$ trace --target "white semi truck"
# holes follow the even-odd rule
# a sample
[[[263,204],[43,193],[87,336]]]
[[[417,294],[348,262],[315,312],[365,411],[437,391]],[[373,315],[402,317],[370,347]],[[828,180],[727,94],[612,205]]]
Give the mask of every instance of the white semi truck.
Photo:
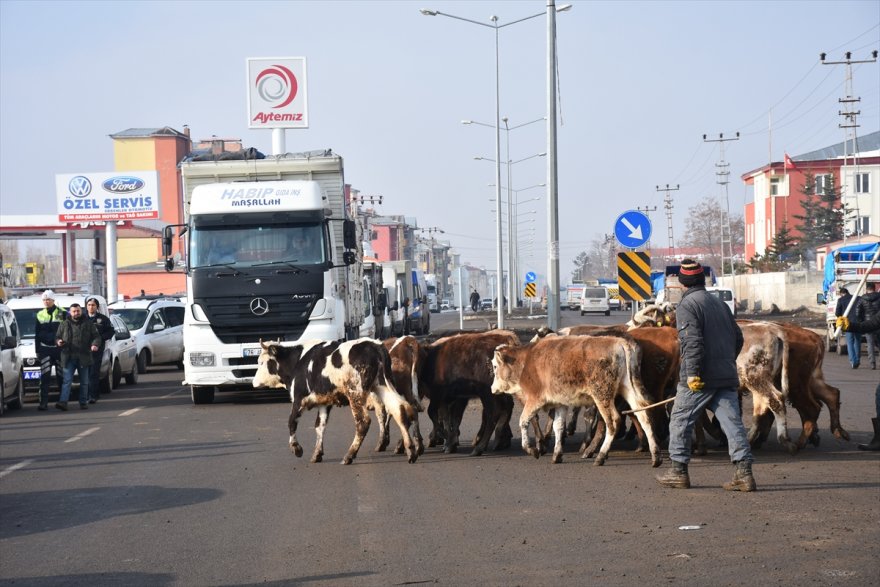
[[[364,288],[360,234],[354,218],[356,212],[345,198],[342,158],[328,150],[275,156],[262,159],[205,161],[189,160],[180,163],[184,197],[185,224],[166,226],[163,241],[166,269],[171,270],[178,264],[172,256],[175,227],[185,239],[181,247],[186,275],[187,293],[184,327],[184,383],[191,388],[192,401],[197,404],[212,403],[216,391],[249,389],[257,368],[261,341],[340,340],[357,338],[364,319]]]

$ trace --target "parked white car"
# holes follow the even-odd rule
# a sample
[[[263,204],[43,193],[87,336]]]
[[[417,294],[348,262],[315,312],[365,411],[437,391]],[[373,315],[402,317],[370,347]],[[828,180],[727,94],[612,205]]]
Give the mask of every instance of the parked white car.
[[[127,384],[132,385],[138,382],[137,355],[137,344],[135,338],[130,332],[124,320],[119,315],[111,315],[110,320],[115,332],[113,337],[107,344],[110,350],[111,362],[111,383],[113,388],[119,387],[123,376]]]
[[[22,359],[21,336],[15,315],[11,309],[5,304],[0,304],[0,415],[4,412],[7,406],[11,409],[21,409],[24,399],[24,385],[22,371]]]
[[[39,360],[36,355],[35,337],[36,323],[36,315],[44,306],[40,295],[31,295],[20,298],[15,298],[8,300],[7,305],[11,308],[15,315],[21,335],[24,387],[25,394],[39,393],[41,372]],[[66,310],[74,303],[78,303],[85,310],[85,300],[91,296],[98,300],[98,311],[103,314],[108,315],[108,307],[104,298],[100,295],[61,293],[55,292],[55,305]],[[99,378],[100,393],[104,394],[112,392],[110,353],[107,345],[100,365]],[[51,389],[58,389],[55,368],[50,376]],[[78,378],[74,377],[74,384],[78,386]]]
[[[183,369],[183,325],[185,305],[178,297],[168,297],[145,296],[128,300],[115,302],[110,305],[111,314],[118,316],[123,320],[136,341],[137,351],[137,369],[140,374],[145,373],[148,366],[158,364],[176,363],[179,368]]]
[[[707,286],[706,291],[717,297],[728,306],[734,317],[737,317],[736,301],[733,290],[730,288]]]

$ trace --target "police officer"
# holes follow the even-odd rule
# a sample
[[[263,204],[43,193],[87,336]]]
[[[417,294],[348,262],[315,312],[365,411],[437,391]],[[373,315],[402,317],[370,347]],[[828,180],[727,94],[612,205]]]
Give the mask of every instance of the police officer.
[[[41,366],[40,389],[38,410],[43,411],[48,410],[48,398],[50,383],[50,375],[54,364],[59,388],[62,383],[62,375],[60,365],[60,350],[57,345],[56,338],[59,325],[66,319],[66,313],[64,309],[55,305],[55,296],[53,290],[45,290],[41,297],[44,308],[37,313],[35,329],[36,351]]]

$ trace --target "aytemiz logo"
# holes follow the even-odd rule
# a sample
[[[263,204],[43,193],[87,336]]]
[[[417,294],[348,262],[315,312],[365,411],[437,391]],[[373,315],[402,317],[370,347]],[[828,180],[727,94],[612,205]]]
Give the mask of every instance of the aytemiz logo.
[[[260,97],[267,102],[275,103],[271,108],[282,108],[291,103],[296,96],[298,89],[296,77],[291,70],[281,65],[275,64],[257,74],[255,82],[256,89]]]

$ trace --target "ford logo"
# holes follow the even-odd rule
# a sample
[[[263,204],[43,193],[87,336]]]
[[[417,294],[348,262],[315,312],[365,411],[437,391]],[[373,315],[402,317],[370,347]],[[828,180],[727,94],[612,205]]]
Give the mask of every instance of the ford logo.
[[[145,184],[144,181],[139,178],[130,176],[118,176],[105,180],[102,184],[103,190],[114,193],[133,193],[143,188]]]

